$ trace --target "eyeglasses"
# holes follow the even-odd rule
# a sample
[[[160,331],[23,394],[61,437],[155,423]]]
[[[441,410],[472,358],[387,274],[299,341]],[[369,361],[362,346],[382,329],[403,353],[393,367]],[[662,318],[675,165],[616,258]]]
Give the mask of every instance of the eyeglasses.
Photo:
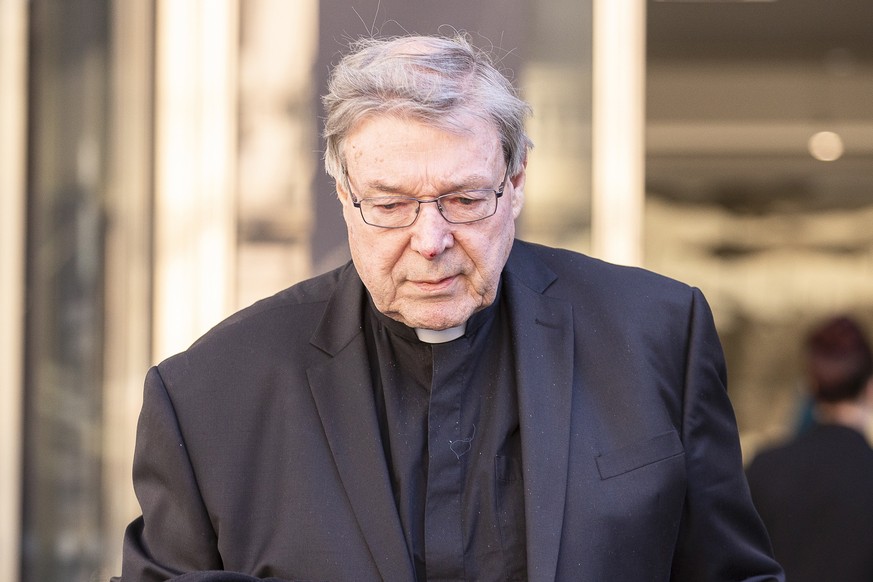
[[[508,167],[499,190],[489,189],[478,189],[452,192],[427,200],[404,196],[386,196],[357,199],[356,195],[350,191],[353,205],[360,210],[363,221],[367,224],[383,228],[402,228],[410,226],[416,221],[422,204],[435,203],[440,213],[447,222],[454,224],[467,224],[488,218],[496,213],[498,200],[503,195],[508,175]]]

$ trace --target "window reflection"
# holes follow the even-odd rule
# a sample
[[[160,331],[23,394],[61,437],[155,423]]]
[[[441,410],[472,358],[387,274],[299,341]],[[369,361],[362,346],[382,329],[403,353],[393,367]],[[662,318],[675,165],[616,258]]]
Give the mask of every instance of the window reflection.
[[[101,556],[101,494],[103,271],[105,116],[107,97],[107,2],[76,0],[67,2],[31,1],[30,108],[30,139],[27,264],[27,285],[22,580],[87,580],[99,567]]]

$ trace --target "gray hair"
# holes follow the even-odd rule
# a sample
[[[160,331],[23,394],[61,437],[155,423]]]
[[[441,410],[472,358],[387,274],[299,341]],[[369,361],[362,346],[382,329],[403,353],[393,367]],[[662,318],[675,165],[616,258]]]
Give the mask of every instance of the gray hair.
[[[390,115],[409,118],[450,131],[464,131],[464,115],[472,115],[492,123],[498,131],[510,176],[514,176],[521,170],[532,143],[524,129],[524,121],[531,113],[530,106],[519,98],[513,85],[494,65],[489,55],[475,48],[461,35],[453,37],[431,36],[410,36],[385,39],[364,38],[354,43],[350,54],[344,56],[334,68],[329,81],[328,92],[323,98],[326,113],[324,136],[326,140],[325,169],[337,182],[347,183],[346,162],[343,150],[345,139],[361,120],[372,115]]]

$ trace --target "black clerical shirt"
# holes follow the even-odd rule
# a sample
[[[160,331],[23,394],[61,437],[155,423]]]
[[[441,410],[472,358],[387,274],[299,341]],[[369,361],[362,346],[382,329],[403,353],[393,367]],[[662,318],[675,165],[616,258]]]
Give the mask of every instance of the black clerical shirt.
[[[371,303],[364,318],[383,443],[397,507],[418,580],[439,581],[473,580],[506,582],[526,579],[524,503],[517,399],[507,313],[499,301],[469,319],[464,336],[442,344],[427,344],[418,339],[414,330],[377,312]]]

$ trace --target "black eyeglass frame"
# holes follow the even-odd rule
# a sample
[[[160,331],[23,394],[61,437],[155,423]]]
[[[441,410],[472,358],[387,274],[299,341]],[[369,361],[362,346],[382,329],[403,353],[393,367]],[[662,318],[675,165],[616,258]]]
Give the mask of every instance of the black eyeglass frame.
[[[506,170],[499,189],[475,189],[450,192],[431,199],[422,199],[399,195],[380,197],[374,198],[394,198],[417,202],[414,219],[408,224],[400,226],[387,226],[370,223],[365,217],[361,204],[364,198],[358,199],[352,190],[350,180],[347,175],[345,182],[352,200],[352,205],[358,209],[365,224],[379,228],[392,229],[407,228],[415,224],[420,213],[421,204],[435,203],[442,218],[451,224],[472,224],[491,217],[496,214],[499,200],[503,195],[509,175],[509,165]],[[495,203],[493,211],[486,216],[466,221],[457,221],[449,219],[445,214],[445,210],[440,201],[447,197],[472,192],[493,192],[495,196]]]

